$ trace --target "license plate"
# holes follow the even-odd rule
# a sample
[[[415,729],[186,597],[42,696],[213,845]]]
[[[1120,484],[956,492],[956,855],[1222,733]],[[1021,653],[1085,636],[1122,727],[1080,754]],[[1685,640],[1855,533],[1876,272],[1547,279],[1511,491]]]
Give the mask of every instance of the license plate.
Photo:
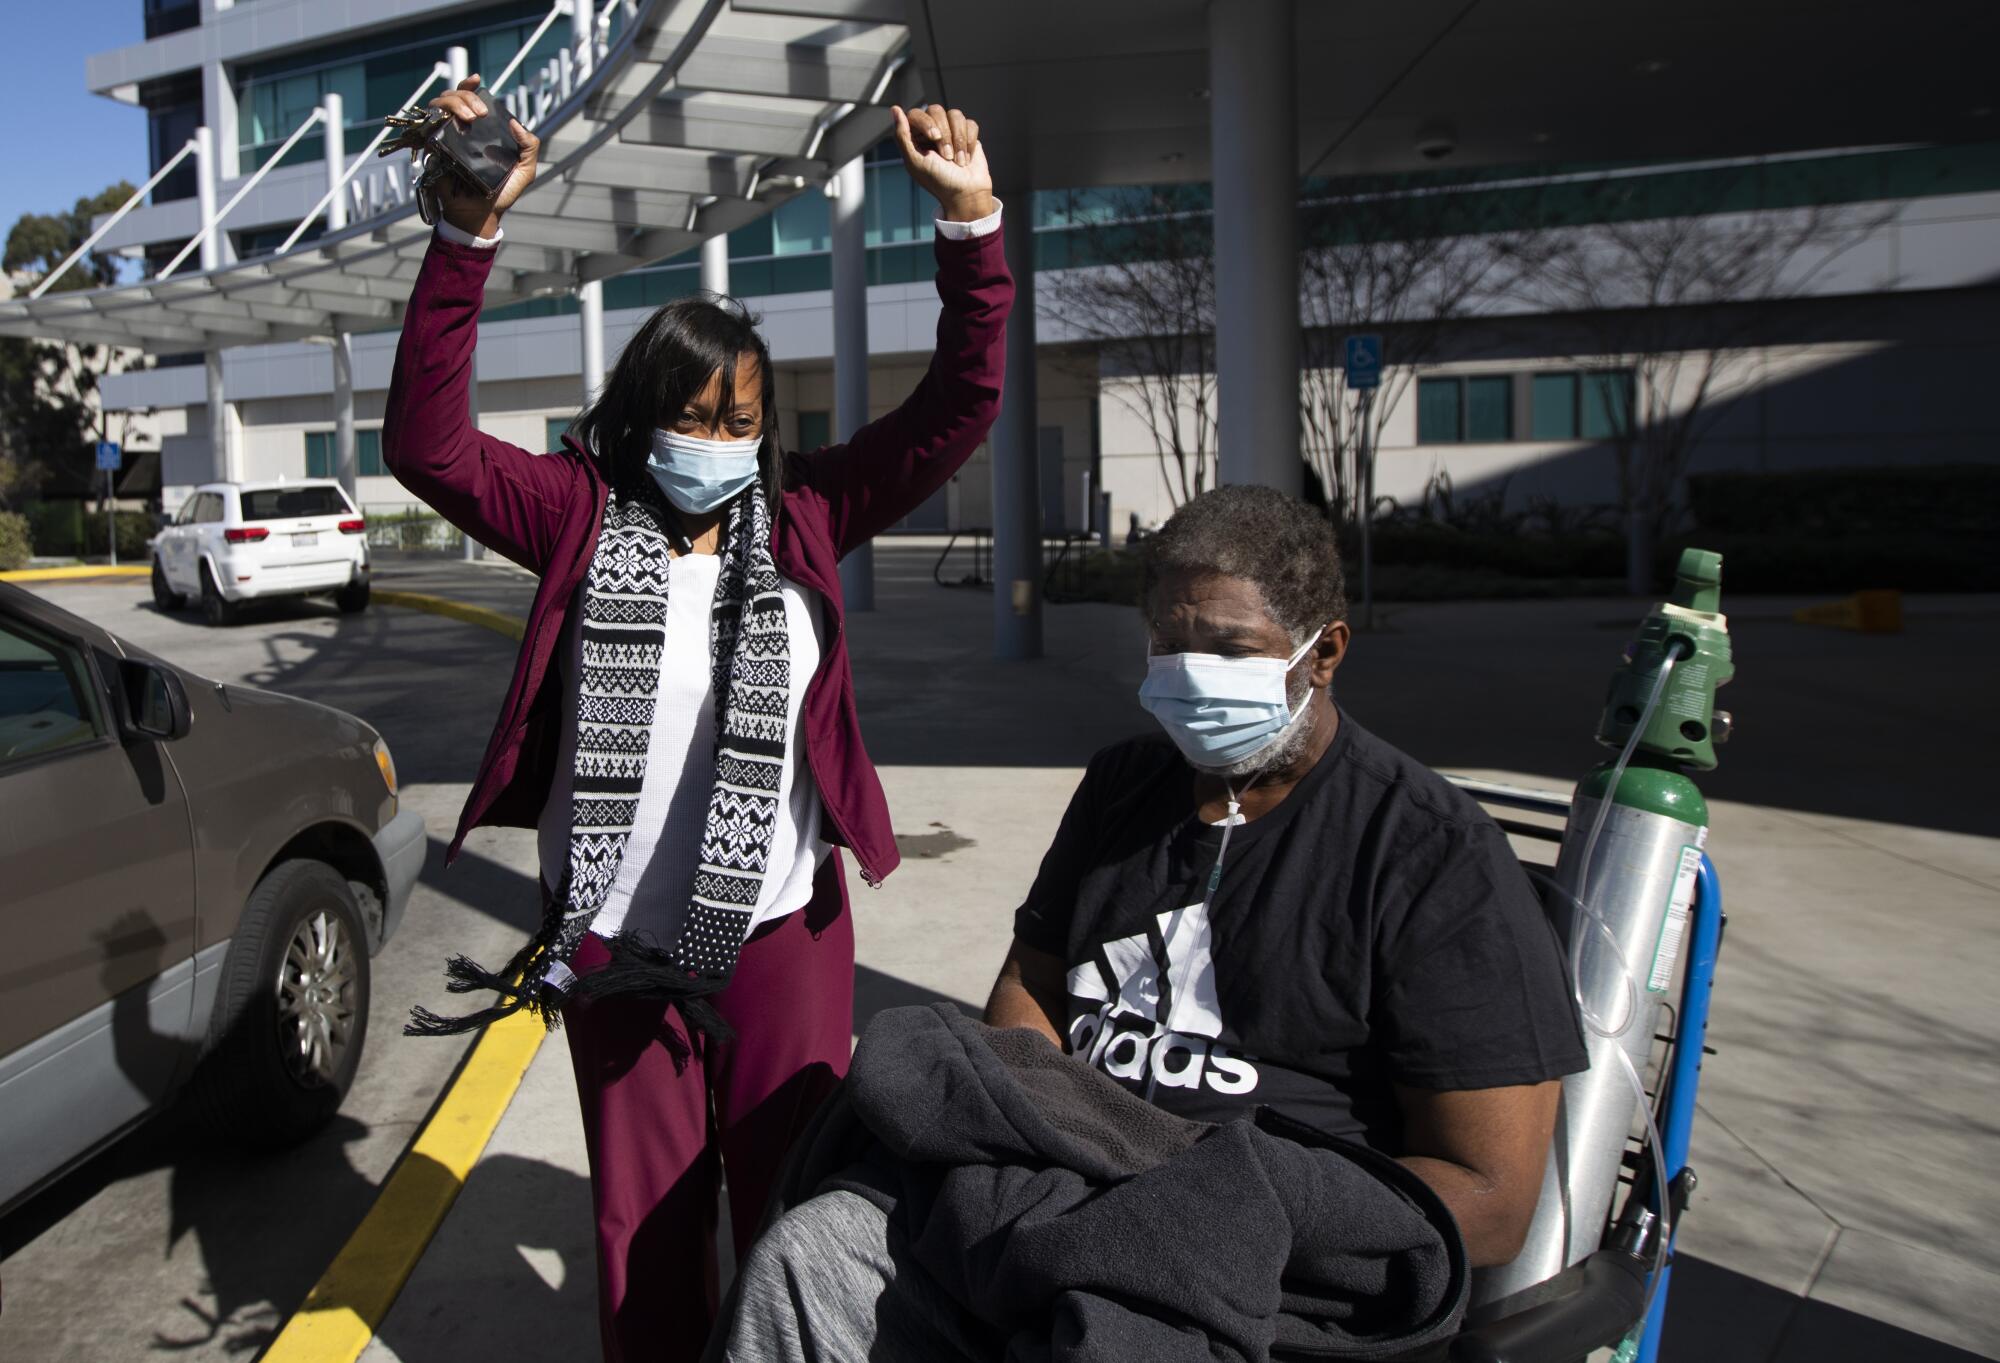
[[[319,537],[318,532],[294,533],[291,539],[295,547],[310,547],[315,546]]]

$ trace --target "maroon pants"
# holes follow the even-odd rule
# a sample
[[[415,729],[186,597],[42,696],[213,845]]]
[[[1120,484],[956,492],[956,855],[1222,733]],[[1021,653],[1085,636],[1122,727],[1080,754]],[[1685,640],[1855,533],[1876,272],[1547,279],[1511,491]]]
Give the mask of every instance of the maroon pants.
[[[822,865],[811,906],[753,932],[728,987],[713,999],[737,1039],[717,1048],[694,1036],[685,1068],[678,1071],[662,1039],[669,1031],[688,1040],[680,1015],[662,1001],[637,999],[573,1002],[563,1010],[586,1134],[597,1232],[600,1322],[605,1363],[645,1363],[699,1359],[718,1308],[716,1221],[720,1176],[726,1173],[733,1244],[739,1259],[748,1249],[793,1141],[848,1067],[852,1029],[854,942],[835,855]],[[577,953],[579,974],[601,966],[608,954],[601,940],[591,935]]]

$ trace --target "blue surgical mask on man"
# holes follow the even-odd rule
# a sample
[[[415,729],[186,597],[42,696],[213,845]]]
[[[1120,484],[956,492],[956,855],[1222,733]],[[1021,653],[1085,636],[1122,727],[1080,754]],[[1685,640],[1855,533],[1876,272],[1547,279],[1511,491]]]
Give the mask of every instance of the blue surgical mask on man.
[[[760,439],[726,440],[704,438],[655,429],[647,462],[649,471],[673,505],[690,514],[706,513],[726,503],[757,479]]]
[[[1295,709],[1289,702],[1287,682],[1290,671],[1314,647],[1323,631],[1316,631],[1288,660],[1262,656],[1236,657],[1198,653],[1157,654],[1148,658],[1148,674],[1138,693],[1142,705],[1156,719],[1190,762],[1199,767],[1225,768],[1245,760],[1277,740],[1310,702],[1310,691]]]

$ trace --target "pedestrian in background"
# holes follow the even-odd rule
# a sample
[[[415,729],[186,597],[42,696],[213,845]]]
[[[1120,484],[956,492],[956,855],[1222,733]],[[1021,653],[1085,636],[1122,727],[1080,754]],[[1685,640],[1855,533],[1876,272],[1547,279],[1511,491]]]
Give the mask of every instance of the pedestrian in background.
[[[565,1022],[584,1116],[598,1235],[601,1330],[607,1360],[698,1358],[716,1311],[718,1175],[726,1171],[734,1247],[747,1251],[790,1143],[846,1069],[852,1032],[853,940],[838,847],[848,848],[871,883],[898,863],[884,795],[860,740],[836,564],[943,487],[985,436],[1000,403],[1005,322],[1013,296],[985,154],[974,121],[936,105],[893,115],[909,174],[937,199],[938,343],[927,375],[901,407],[837,445],[806,455],[783,447],[770,354],[753,318],[736,300],[706,295],[669,302],[640,328],[559,451],[539,456],[479,432],[469,420],[467,394],[480,303],[506,211],[534,179],[538,141],[516,122],[523,160],[493,200],[445,189],[440,223],[409,301],[385,414],[383,458],[401,482],[464,531],[542,577],[510,688],[449,852],[480,824],[538,828],[545,918],[524,949],[497,971],[457,958],[448,967],[454,992],[494,990],[495,1005],[456,1019],[416,1009],[410,1031],[452,1035],[526,1008]],[[476,76],[431,104],[467,122],[485,111]]]

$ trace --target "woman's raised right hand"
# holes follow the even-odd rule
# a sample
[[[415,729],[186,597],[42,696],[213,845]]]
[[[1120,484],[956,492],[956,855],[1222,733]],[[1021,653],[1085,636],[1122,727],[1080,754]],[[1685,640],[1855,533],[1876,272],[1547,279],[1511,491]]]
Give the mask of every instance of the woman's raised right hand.
[[[522,148],[520,160],[491,200],[465,187],[455,175],[446,174],[438,183],[440,213],[451,225],[480,238],[492,238],[499,233],[501,216],[536,178],[540,141],[517,120],[510,120],[510,129]],[[429,107],[450,112],[462,128],[486,112],[487,96],[480,90],[481,76],[474,74],[461,81],[456,88],[429,102]]]

